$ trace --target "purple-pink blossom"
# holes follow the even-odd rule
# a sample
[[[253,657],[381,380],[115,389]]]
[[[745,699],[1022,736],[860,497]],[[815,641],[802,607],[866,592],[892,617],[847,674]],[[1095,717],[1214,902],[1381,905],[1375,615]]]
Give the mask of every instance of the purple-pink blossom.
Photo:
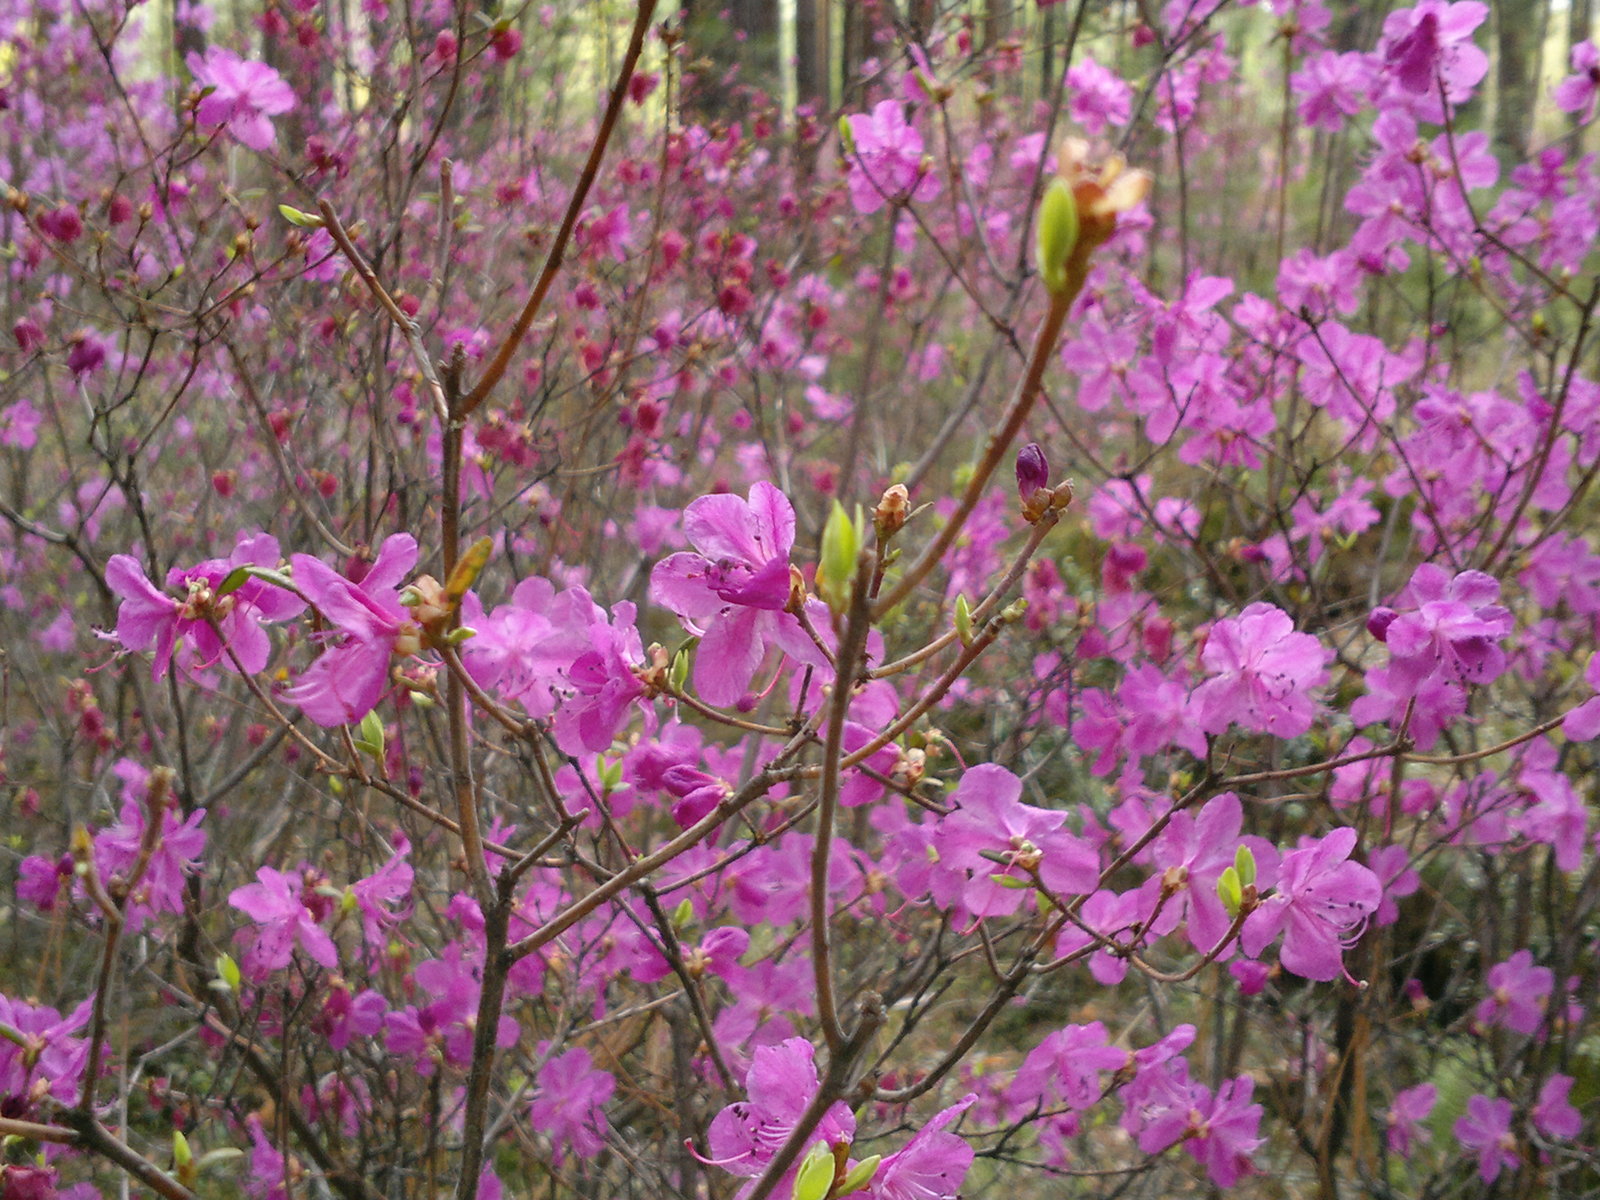
[[[1583,1124],[1581,1113],[1569,1102],[1568,1097],[1575,1082],[1572,1076],[1553,1074],[1542,1086],[1536,1103],[1530,1113],[1531,1121],[1540,1134],[1553,1141],[1569,1141],[1577,1138],[1582,1132]]]
[[[319,923],[318,915],[307,906],[303,897],[303,881],[269,867],[261,867],[257,872],[257,882],[235,889],[229,896],[229,904],[241,911],[256,924],[255,936],[246,963],[252,973],[281,969],[289,964],[296,943],[317,963],[330,970],[338,965],[338,955],[332,939]]]
[[[790,551],[795,537],[795,514],[789,500],[773,485],[760,481],[752,486],[747,500],[723,493],[704,496],[688,504],[684,516],[685,531],[695,551],[675,553],[657,564],[651,576],[651,596],[676,614],[687,630],[700,636],[693,676],[695,688],[709,704],[733,706],[745,693],[770,648],[778,648],[801,661],[825,668],[827,662],[787,608],[791,591]]]
[[[324,637],[328,647],[284,694],[284,698],[301,707],[313,721],[326,727],[357,722],[376,706],[387,687],[391,658],[414,652],[420,645],[416,627],[395,589],[416,564],[419,549],[413,536],[401,533],[389,537],[359,583],[348,579],[312,556],[297,554],[291,560],[295,585],[334,628]]]
[[[1429,678],[1469,684],[1488,684],[1505,670],[1506,656],[1499,642],[1513,631],[1512,614],[1498,603],[1500,586],[1494,577],[1472,569],[1452,576],[1438,564],[1424,563],[1415,570],[1406,593],[1411,608],[1392,618],[1383,617],[1383,639],[1390,650],[1389,681],[1413,696]]]
[[[615,1091],[616,1081],[610,1073],[595,1067],[588,1051],[580,1046],[551,1058],[540,1067],[537,1077],[539,1090],[529,1108],[529,1122],[552,1139],[554,1166],[561,1167],[568,1151],[581,1159],[591,1159],[603,1151],[609,1126],[603,1108]]]
[[[1493,1183],[1504,1169],[1516,1170],[1521,1162],[1515,1138],[1511,1131],[1513,1107],[1509,1100],[1489,1098],[1476,1093],[1468,1101],[1466,1113],[1454,1123],[1453,1132],[1463,1150],[1477,1153],[1480,1177],[1485,1184]]]
[[[1402,1157],[1409,1157],[1414,1146],[1426,1144],[1431,1138],[1431,1133],[1423,1124],[1432,1111],[1437,1097],[1437,1090],[1434,1084],[1425,1083],[1401,1091],[1396,1094],[1386,1119],[1388,1147]]]
[[[727,1105],[713,1120],[708,1132],[710,1163],[741,1177],[757,1177],[787,1140],[820,1085],[811,1044],[802,1038],[790,1038],[776,1045],[756,1047],[746,1080],[747,1100]],[[840,1101],[831,1105],[811,1136],[810,1145],[820,1140],[831,1146],[853,1142],[856,1121],[850,1108]],[[781,1183],[777,1194],[787,1194]]]
[[[1360,937],[1368,917],[1382,901],[1382,887],[1370,868],[1348,860],[1357,842],[1356,831],[1346,826],[1282,857],[1276,889],[1246,920],[1241,931],[1241,946],[1248,955],[1256,956],[1281,933],[1284,937],[1278,958],[1285,969],[1308,979],[1328,982],[1343,973],[1342,951]]]
[[[1093,891],[1099,879],[1099,859],[1090,845],[1062,828],[1066,814],[1021,804],[1022,780],[996,764],[983,764],[967,770],[951,799],[958,809],[940,821],[931,843],[939,858],[930,884],[935,901],[943,906],[956,903],[976,917],[1010,915],[1018,910],[1034,875],[1059,897]]]
[[[946,1130],[977,1101],[977,1095],[969,1093],[954,1105],[935,1115],[898,1151],[883,1158],[869,1183],[868,1194],[872,1200],[957,1200],[962,1182],[974,1160],[974,1149],[962,1138]]]
[[[1573,45],[1570,54],[1570,67],[1574,73],[1561,81],[1554,90],[1553,98],[1555,106],[1561,111],[1576,115],[1581,122],[1592,118],[1595,97],[1600,85],[1600,50],[1593,41],[1586,40]]]
[[[1475,0],[1450,3],[1445,0],[1423,0],[1413,8],[1397,10],[1386,18],[1378,50],[1384,64],[1404,91],[1425,96],[1442,88],[1446,100],[1457,104],[1470,96],[1473,87],[1488,73],[1488,57],[1472,41],[1472,34],[1488,15],[1488,6]]]
[[[1297,632],[1289,615],[1272,605],[1258,602],[1245,608],[1238,617],[1216,621],[1208,636],[1200,659],[1212,677],[1200,685],[1193,698],[1199,709],[1199,725],[1208,733],[1222,733],[1231,724],[1288,739],[1307,732],[1318,709],[1314,692],[1327,678],[1326,666],[1333,655],[1313,635]]]
[[[875,212],[892,200],[928,201],[939,193],[939,177],[923,163],[923,141],[916,128],[906,121],[901,102],[887,99],[878,103],[870,114],[853,114],[848,119],[854,147],[847,174],[847,183],[853,205],[863,215]]]
[[[291,111],[296,104],[293,91],[276,70],[264,63],[247,60],[220,46],[211,46],[203,58],[192,51],[185,60],[197,83],[204,91],[196,110],[196,117],[200,124],[209,126],[226,125],[237,140],[251,149],[264,152],[275,144],[275,131],[270,118]]]
[[[106,585],[121,599],[115,635],[125,648],[135,651],[153,650],[152,677],[158,679],[166,673],[179,643],[193,650],[192,668],[201,670],[216,665],[253,674],[265,669],[271,653],[270,641],[261,624],[286,620],[304,609],[303,600],[286,590],[251,576],[225,596],[217,594],[225,580],[241,567],[277,568],[280,556],[278,540],[266,534],[241,534],[233,552],[225,559],[206,560],[191,567],[170,569],[166,577],[167,592],[152,585],[138,560],[128,555],[114,555],[106,562]]]
[[[1536,966],[1531,951],[1522,949],[1512,954],[1510,958],[1490,968],[1487,977],[1487,994],[1477,1007],[1475,1017],[1481,1024],[1502,1026],[1522,1034],[1533,1034],[1541,1026],[1554,986],[1554,972],[1549,968]]]

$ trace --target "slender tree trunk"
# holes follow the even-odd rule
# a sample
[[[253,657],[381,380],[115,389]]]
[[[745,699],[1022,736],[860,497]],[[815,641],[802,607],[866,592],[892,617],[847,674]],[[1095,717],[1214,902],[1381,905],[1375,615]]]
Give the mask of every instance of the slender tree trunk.
[[[796,0],[796,5],[797,99],[800,104],[811,104],[820,112],[828,111],[830,103],[830,76],[831,72],[830,37],[831,12],[828,0]]]
[[[1568,12],[1568,40],[1569,48],[1590,39],[1592,31],[1593,11],[1593,0],[1570,0]]]
[[[1497,147],[1502,154],[1518,161],[1526,158],[1537,93],[1541,46],[1540,31],[1546,21],[1547,0],[1500,0],[1493,6],[1497,55],[1494,136]]]

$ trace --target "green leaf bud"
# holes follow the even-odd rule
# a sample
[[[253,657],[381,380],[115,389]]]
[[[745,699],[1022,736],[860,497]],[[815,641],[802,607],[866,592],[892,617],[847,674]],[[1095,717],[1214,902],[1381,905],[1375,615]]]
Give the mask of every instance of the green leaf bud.
[[[1076,202],[1071,186],[1064,180],[1056,176],[1049,185],[1039,208],[1036,236],[1037,266],[1047,290],[1053,295],[1061,295],[1068,287],[1067,264],[1079,237],[1079,216]]]

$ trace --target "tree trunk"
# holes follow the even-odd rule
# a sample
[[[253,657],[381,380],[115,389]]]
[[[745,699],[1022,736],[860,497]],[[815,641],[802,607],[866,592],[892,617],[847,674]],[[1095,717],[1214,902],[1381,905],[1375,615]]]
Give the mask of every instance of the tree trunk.
[[[795,26],[797,61],[796,67],[797,99],[801,105],[811,104],[820,113],[828,111],[830,104],[830,76],[831,72],[830,29],[831,12],[828,0],[796,0]]]
[[[1501,0],[1494,6],[1497,59],[1494,134],[1497,148],[1514,162],[1526,158],[1537,92],[1542,44],[1540,34],[1547,21],[1547,0]]]

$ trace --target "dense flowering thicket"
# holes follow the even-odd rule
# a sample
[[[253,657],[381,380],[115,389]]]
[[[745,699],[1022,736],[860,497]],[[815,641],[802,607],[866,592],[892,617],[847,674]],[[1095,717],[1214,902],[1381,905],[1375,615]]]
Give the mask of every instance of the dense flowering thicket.
[[[508,1195],[927,1200],[967,1195],[1596,1195],[1600,858],[1591,824],[1600,712],[1596,274],[1600,167],[1586,151],[1600,51],[1580,43],[1533,156],[1511,161],[1481,131],[1486,5],[1428,0],[1389,12],[1373,45],[1341,46],[1321,2],[1073,4],[986,48],[962,10],[902,29],[886,6],[868,70],[832,115],[739,91],[738,110],[696,116],[693,47],[649,4],[613,29],[597,110],[574,83],[573,12],[478,15],[446,4],[266,5],[230,27],[206,6],[0,0],[0,308],[0,762],[7,843],[0,861],[0,1190],[5,1196],[494,1197]]]

